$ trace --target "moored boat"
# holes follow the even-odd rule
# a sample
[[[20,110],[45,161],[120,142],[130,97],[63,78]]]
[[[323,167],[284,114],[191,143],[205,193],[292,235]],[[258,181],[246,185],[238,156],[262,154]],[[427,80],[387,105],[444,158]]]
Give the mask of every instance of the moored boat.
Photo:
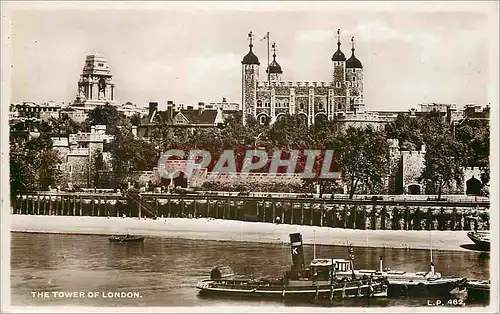
[[[467,233],[467,236],[474,242],[477,247],[481,250],[489,251],[490,249],[490,232],[482,231],[478,231],[472,232],[472,231]]]
[[[470,301],[488,301],[490,298],[490,280],[471,280],[467,282],[467,300]]]
[[[110,242],[126,243],[133,242],[142,242],[144,239],[144,237],[130,235],[126,234],[128,235],[124,235],[112,236],[108,238]]]
[[[432,261],[429,272],[408,272],[401,270],[392,270],[389,268],[384,269],[382,256],[381,255],[379,270],[361,270],[355,271],[358,277],[367,273],[373,273],[377,275],[386,277],[388,282],[388,297],[399,297],[403,296],[412,297],[431,297],[448,296],[451,291],[465,280],[465,278],[453,276],[449,277],[443,277],[440,273],[435,271],[435,266]]]
[[[234,273],[227,267],[223,268],[217,267],[212,270],[210,279],[200,281],[196,287],[200,290],[200,294],[230,295],[264,297],[285,298],[290,297],[295,299],[300,298],[313,299],[324,298],[335,299],[369,297],[382,297],[387,295],[387,283],[385,277],[372,274],[366,274],[358,279],[351,260],[345,259],[313,259],[308,268],[305,267],[303,251],[302,238],[300,233],[290,234],[292,257],[292,268],[278,279],[241,279],[235,278]]]

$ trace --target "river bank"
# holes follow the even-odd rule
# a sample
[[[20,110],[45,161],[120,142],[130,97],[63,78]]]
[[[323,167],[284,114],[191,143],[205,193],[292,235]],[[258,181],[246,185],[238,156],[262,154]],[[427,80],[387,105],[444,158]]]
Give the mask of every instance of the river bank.
[[[106,217],[43,216],[33,215],[10,215],[11,232],[52,233],[85,234],[94,234],[108,235],[129,233],[137,235],[191,239],[276,243],[289,243],[289,233],[298,232],[302,233],[305,244],[344,245],[349,244],[360,247],[383,247],[421,249],[429,249],[431,239],[433,250],[468,251],[460,245],[469,245],[473,243],[468,239],[466,231],[437,231],[373,230],[358,230],[335,228],[237,221],[233,220],[218,220],[207,218],[190,219],[186,218],[167,218],[149,219]]]

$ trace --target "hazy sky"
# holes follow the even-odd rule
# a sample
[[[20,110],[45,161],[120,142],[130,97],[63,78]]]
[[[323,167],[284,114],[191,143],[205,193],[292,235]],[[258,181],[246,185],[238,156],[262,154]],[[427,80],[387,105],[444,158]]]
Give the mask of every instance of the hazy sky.
[[[255,51],[261,62],[261,79],[265,80],[265,68],[267,61],[266,42],[260,40],[268,30],[278,47],[277,60],[283,68],[283,79],[287,81],[331,81],[331,57],[336,48],[335,32],[338,28],[342,29],[343,50],[348,58],[350,54],[349,38],[354,35],[356,40],[356,55],[364,65],[365,102],[368,109],[407,109],[424,102],[463,103],[488,104],[490,26],[487,14],[462,12],[392,12],[324,10],[251,11],[173,10],[165,6],[162,10],[26,10],[13,12],[11,28],[12,48],[12,97],[11,102],[26,100],[37,101],[66,101],[74,99],[86,55],[98,52],[107,56],[114,76],[117,100],[142,104],[152,101],[192,104],[201,101],[220,101],[223,95],[230,101],[241,103],[241,60],[248,51],[247,33],[252,30],[256,36]]]

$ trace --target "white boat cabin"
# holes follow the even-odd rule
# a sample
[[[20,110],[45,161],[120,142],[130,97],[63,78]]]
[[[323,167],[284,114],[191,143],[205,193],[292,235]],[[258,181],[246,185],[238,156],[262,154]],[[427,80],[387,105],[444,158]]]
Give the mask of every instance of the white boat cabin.
[[[312,273],[319,280],[327,280],[330,278],[330,274],[334,275],[349,275],[353,274],[354,267],[352,261],[347,259],[313,259],[310,264],[310,269]]]

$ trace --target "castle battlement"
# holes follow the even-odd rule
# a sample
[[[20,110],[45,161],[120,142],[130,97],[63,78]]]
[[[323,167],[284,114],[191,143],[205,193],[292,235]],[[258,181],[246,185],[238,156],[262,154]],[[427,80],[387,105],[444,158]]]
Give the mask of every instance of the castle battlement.
[[[331,82],[319,82],[315,81],[309,82],[302,82],[296,81],[298,82],[286,81],[273,82],[263,81],[257,81],[257,87],[287,87],[291,88],[302,87],[327,87],[331,86]]]

